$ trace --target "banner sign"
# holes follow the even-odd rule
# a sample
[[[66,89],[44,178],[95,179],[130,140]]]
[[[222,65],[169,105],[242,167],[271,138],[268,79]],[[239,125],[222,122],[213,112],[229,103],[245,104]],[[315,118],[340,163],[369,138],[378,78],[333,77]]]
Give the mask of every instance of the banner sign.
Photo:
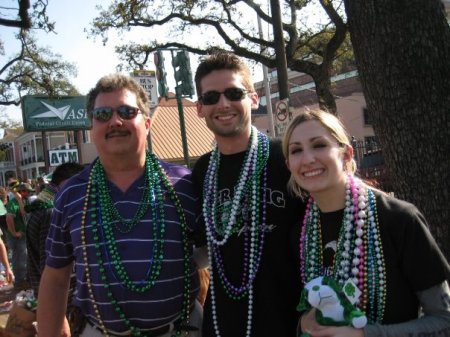
[[[154,108],[158,106],[158,97],[156,77],[155,71],[151,70],[135,70],[131,75],[146,91],[149,97],[150,103],[150,108]]]
[[[57,166],[64,163],[69,162],[79,163],[78,162],[78,150],[76,149],[69,149],[65,150],[53,150],[49,151],[49,158],[50,166]]]
[[[50,98],[47,96],[40,96],[28,95],[23,97],[22,106],[23,123],[25,131],[58,131],[83,130],[91,128],[91,121],[87,115],[86,106],[86,96],[67,96],[55,98]]]

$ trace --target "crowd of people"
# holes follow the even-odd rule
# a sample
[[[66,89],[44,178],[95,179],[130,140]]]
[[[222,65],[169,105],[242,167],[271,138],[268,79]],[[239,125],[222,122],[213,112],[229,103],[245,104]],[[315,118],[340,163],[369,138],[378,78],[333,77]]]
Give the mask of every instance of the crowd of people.
[[[37,294],[40,275],[45,264],[45,241],[48,231],[54,196],[65,180],[83,168],[82,164],[72,163],[65,163],[55,168],[50,182],[43,179],[33,180],[24,180],[14,176],[7,179],[7,185],[0,188],[0,261],[2,265],[2,287],[12,284],[16,291],[31,289]],[[46,217],[42,213],[45,208]]]
[[[216,52],[202,59],[196,71],[197,111],[216,138],[212,151],[200,157],[192,169],[162,161],[147,150],[147,139],[152,127],[148,94],[136,81],[127,75],[115,74],[102,77],[88,94],[87,110],[92,122],[91,134],[99,157],[86,167],[72,163],[63,164],[55,170],[51,182],[42,189],[31,203],[27,202],[33,190],[28,184],[16,184],[7,204],[7,191],[0,190],[4,203],[0,216],[5,216],[7,247],[11,254],[12,271],[3,242],[0,246],[0,262],[4,265],[6,278],[17,283],[28,282],[38,295],[37,318],[38,336],[131,336],[166,337],[175,336],[204,337],[297,336],[305,334],[315,337],[429,336],[450,334],[450,314],[449,265],[429,231],[427,221],[417,207],[377,189],[358,177],[351,143],[344,127],[336,116],[322,110],[306,110],[292,120],[282,140],[270,138],[251,125],[251,112],[260,104],[249,69],[242,59],[230,52]],[[342,287],[350,283],[357,289],[354,304],[366,315],[368,324],[363,327],[319,325],[316,309],[298,312],[298,304],[304,284],[324,276],[332,278]]]

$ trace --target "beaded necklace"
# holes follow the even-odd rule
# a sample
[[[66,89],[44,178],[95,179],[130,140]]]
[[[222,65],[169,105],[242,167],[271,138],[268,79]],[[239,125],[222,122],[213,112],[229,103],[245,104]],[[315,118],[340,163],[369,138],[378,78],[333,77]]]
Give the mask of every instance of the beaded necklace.
[[[386,297],[386,272],[380,234],[375,196],[373,191],[352,175],[347,177],[344,215],[338,238],[337,247],[331,273],[338,282],[343,285],[350,280],[358,287],[362,294],[357,303],[358,307],[366,312],[369,322],[373,323],[382,321],[384,313]],[[304,284],[316,277],[321,276],[323,272],[322,242],[321,233],[320,212],[313,198],[309,196],[300,236],[300,269],[301,279]]]
[[[206,233],[208,248],[208,257],[211,268],[210,273],[210,288],[213,323],[216,337],[220,337],[219,327],[216,310],[216,302],[214,277],[217,271],[220,282],[226,293],[231,299],[238,300],[248,296],[248,313],[246,331],[247,337],[251,335],[253,304],[253,283],[260,264],[264,241],[264,230],[266,219],[266,211],[267,163],[269,155],[269,138],[252,126],[249,145],[242,165],[238,180],[235,186],[231,206],[228,207],[229,215],[227,219],[222,219],[224,209],[219,206],[218,190],[220,153],[217,146],[212,152],[205,180],[203,210],[206,226]],[[224,262],[219,248],[226,244],[230,236],[243,230],[244,251],[242,280],[240,285],[233,285],[226,275]],[[247,201],[251,214],[247,220],[238,215]]]
[[[92,290],[92,281],[88,258],[86,232],[87,228],[86,217],[89,209],[92,235],[96,252],[96,260],[93,264],[98,264],[100,273],[107,295],[120,317],[128,328],[133,336],[145,336],[145,331],[141,331],[130,322],[114,297],[110,282],[107,275],[105,266],[110,264],[114,267],[116,279],[129,290],[141,293],[148,291],[153,287],[160,272],[163,259],[165,226],[164,193],[164,187],[174,206],[180,221],[181,233],[184,258],[184,284],[183,303],[181,313],[181,319],[183,323],[175,333],[176,337],[181,335],[181,329],[185,324],[189,326],[190,300],[190,267],[188,233],[188,229],[184,212],[180,201],[169,179],[161,165],[153,154],[146,153],[145,172],[144,180],[147,184],[149,190],[143,192],[143,200],[148,200],[148,204],[143,206],[146,211],[142,211],[142,202],[131,222],[119,215],[119,220],[113,216],[119,213],[110,197],[101,194],[110,193],[105,187],[106,176],[99,160],[94,163],[88,181],[86,195],[84,202],[81,220],[81,241],[88,291],[98,323],[104,334],[108,336],[105,326]],[[146,280],[132,281],[125,269],[117,248],[112,223],[125,221],[126,227],[126,232],[130,232],[142,220],[148,207],[152,207],[152,229],[154,246],[150,260],[150,265]],[[114,226],[118,232],[123,233],[123,228],[119,226]],[[104,249],[102,252],[102,238],[105,242]]]

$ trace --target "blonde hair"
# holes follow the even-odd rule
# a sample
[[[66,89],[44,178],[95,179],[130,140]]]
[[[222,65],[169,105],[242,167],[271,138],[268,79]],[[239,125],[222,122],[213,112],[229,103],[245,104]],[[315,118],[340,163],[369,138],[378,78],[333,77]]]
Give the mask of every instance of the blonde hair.
[[[287,128],[283,139],[282,148],[285,159],[288,160],[289,156],[289,141],[295,128],[302,123],[309,121],[318,121],[331,135],[342,148],[352,147],[349,136],[344,126],[337,116],[320,109],[314,110],[307,109],[299,115],[296,116],[290,123]],[[293,175],[291,174],[288,184],[288,189],[298,196],[304,198],[307,194],[295,181]],[[352,158],[344,164],[344,171],[353,174],[356,172],[357,168],[356,161]]]

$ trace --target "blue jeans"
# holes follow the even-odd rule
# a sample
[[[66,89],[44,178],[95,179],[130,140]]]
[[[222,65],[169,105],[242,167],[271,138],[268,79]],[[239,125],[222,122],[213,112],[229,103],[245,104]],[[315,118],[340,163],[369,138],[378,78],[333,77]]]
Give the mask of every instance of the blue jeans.
[[[22,282],[26,281],[27,271],[27,255],[26,238],[24,234],[19,238],[14,238],[8,235],[7,240],[8,248],[11,253],[11,260],[12,268],[15,278],[15,284],[19,284]]]

